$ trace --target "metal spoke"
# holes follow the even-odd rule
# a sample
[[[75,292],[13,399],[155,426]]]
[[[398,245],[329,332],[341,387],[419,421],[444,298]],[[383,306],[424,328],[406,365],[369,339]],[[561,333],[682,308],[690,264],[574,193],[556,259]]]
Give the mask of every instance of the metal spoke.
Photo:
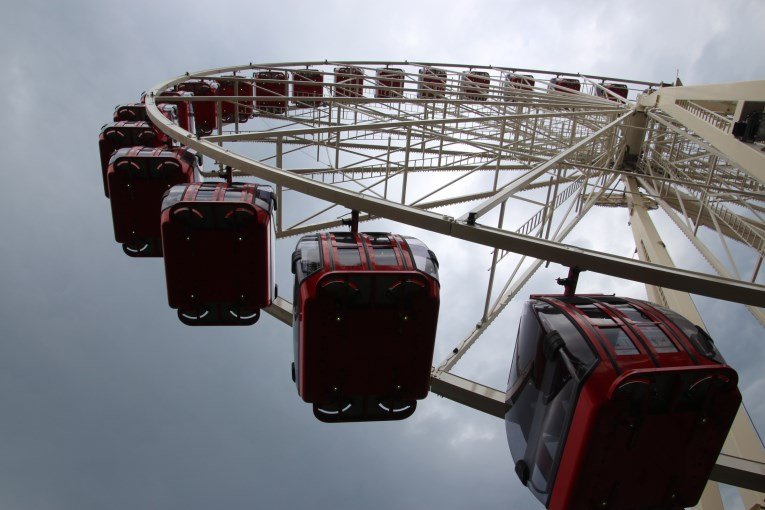
[[[491,248],[486,287],[474,309],[478,324],[432,372],[432,391],[497,417],[504,414],[504,392],[456,376],[449,371],[503,312],[543,263],[554,262],[644,283],[658,296],[693,293],[745,304],[765,327],[765,285],[760,285],[765,246],[765,156],[757,144],[745,144],[730,134],[749,102],[765,102],[765,82],[693,87],[662,87],[660,83],[551,71],[425,62],[319,61],[246,65],[208,70],[168,80],[152,88],[145,98],[149,117],[161,131],[212,159],[214,168],[233,167],[236,177],[254,176],[275,184],[279,200],[277,239],[340,227],[343,221],[331,212],[338,207],[360,211],[359,222],[382,218]],[[640,223],[651,228],[646,210],[661,208],[708,262],[716,275],[673,266],[663,254],[659,264],[563,243],[567,235],[590,217],[595,206],[640,210]],[[215,102],[219,115],[224,103],[236,112],[232,126],[218,125],[215,133],[197,138],[162,116],[155,104],[160,93],[190,78],[216,79],[222,76],[239,80],[264,69],[286,73],[281,111],[258,109],[259,101],[275,99],[265,83],[256,84],[254,96],[162,97],[162,101]],[[292,72],[310,67],[323,74],[321,104],[306,108],[294,94]],[[717,464],[719,480],[732,477],[745,487],[744,473],[765,481],[758,464],[726,460]],[[385,89],[377,79],[377,69],[394,66],[403,70],[403,90],[389,97],[377,97]],[[337,93],[341,66],[357,66],[364,75],[358,93]],[[446,72],[442,90],[421,90],[421,68],[434,66]],[[490,73],[481,93],[467,91],[463,73],[473,70]],[[280,298],[266,311],[286,323],[291,323],[291,304]],[[563,75],[579,80],[579,91],[560,88],[550,80]],[[704,241],[703,229],[716,236],[727,267]],[[535,76],[534,86],[515,86],[507,77],[523,73]],[[612,92],[605,82],[625,83],[630,90],[627,99]],[[303,194],[325,203],[293,208]],[[253,119],[239,119],[240,107],[255,109]],[[512,254],[519,254],[515,267],[500,266]],[[511,275],[497,292],[497,278],[507,270]],[[236,152],[244,147],[254,149],[260,159]],[[209,168],[202,174],[213,179],[221,174]],[[641,258],[648,259],[650,250],[642,249]]]

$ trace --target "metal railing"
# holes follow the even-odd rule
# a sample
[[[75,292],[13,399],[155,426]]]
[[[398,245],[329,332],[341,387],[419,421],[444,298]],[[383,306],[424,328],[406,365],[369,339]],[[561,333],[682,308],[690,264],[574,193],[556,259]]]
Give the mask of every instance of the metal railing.
[[[726,118],[691,101],[687,100],[678,100],[675,104],[677,105],[722,131],[729,134],[731,133],[733,123],[731,119]]]

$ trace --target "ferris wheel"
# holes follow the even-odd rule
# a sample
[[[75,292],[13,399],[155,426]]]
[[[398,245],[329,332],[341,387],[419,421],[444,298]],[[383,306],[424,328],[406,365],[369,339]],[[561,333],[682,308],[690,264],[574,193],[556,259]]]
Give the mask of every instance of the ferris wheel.
[[[579,271],[591,271],[646,284],[649,300],[703,326],[689,293],[740,303],[765,327],[765,288],[761,268],[765,247],[765,117],[765,81],[692,87],[566,72],[424,62],[314,62],[246,64],[176,77],[151,88],[137,105],[126,105],[101,140],[105,191],[115,209],[120,199],[109,187],[125,185],[115,167],[121,160],[134,174],[160,172],[172,178],[160,186],[183,185],[182,191],[165,193],[162,220],[170,233],[136,235],[135,226],[123,225],[122,246],[129,256],[165,256],[170,286],[170,264],[184,275],[183,256],[169,250],[165,235],[176,235],[179,245],[191,241],[185,230],[173,231],[171,213],[208,231],[207,217],[236,226],[265,211],[273,220],[260,234],[264,245],[275,242],[308,243],[292,262],[294,272],[302,272],[310,251],[340,258],[347,237],[325,233],[351,227],[359,264],[377,265],[377,257],[392,256],[390,266],[427,274],[384,283],[388,291],[422,312],[436,292],[438,259],[423,243],[407,236],[358,234],[359,223],[384,219],[489,248],[487,281],[474,283],[485,288],[485,303],[475,325],[443,360],[434,360],[425,389],[487,414],[507,418],[507,393],[455,375],[451,370],[480,339],[544,264],[555,263],[571,268],[565,292],[574,294]],[[737,413],[728,441],[712,469],[712,479],[739,487],[746,506],[765,505],[765,452],[745,413]],[[236,289],[242,303],[212,310],[193,305],[194,292],[185,288],[171,304],[184,322],[253,324],[262,309],[289,326],[297,319],[296,304],[273,290],[273,277],[263,270],[267,289]],[[627,207],[638,259],[565,244],[568,235],[597,207]],[[648,212],[659,207],[714,269],[713,275],[675,266]],[[214,202],[244,201],[252,206],[229,209],[222,218],[187,204],[205,195]],[[377,401],[384,412],[378,416],[411,415],[416,397]],[[355,283],[331,281],[327,291],[336,302],[365,292]],[[723,508],[715,483],[708,484],[699,508]],[[333,422],[352,402],[318,408],[317,417]],[[232,186],[233,181],[252,176],[274,185],[272,192],[259,185]],[[631,307],[659,324],[661,314],[629,301]],[[165,171],[140,166],[151,159],[164,161]],[[626,304],[605,301],[594,306],[601,311]],[[409,320],[408,313],[398,306],[395,320]],[[561,354],[574,380],[578,369]],[[707,232],[716,234],[719,244],[709,246]],[[337,323],[346,316],[325,311]],[[148,215],[147,223],[156,224],[156,210]],[[515,468],[524,483],[524,465]],[[615,319],[621,312],[607,312],[607,318]],[[215,246],[214,235],[202,244]],[[131,201],[141,192],[133,186]]]

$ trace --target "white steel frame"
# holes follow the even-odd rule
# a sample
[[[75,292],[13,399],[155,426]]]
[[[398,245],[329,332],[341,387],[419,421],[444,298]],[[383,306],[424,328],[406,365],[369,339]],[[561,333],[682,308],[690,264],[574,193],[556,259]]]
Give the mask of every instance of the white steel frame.
[[[694,87],[668,87],[657,83],[538,70],[419,62],[356,61],[348,62],[319,61],[244,65],[191,73],[162,82],[146,94],[148,116],[165,134],[214,160],[219,169],[230,165],[236,175],[253,175],[275,184],[279,202],[288,189],[326,201],[330,206],[286,227],[280,210],[276,219],[277,239],[340,226],[342,220],[326,219],[326,212],[335,206],[362,211],[360,221],[384,218],[492,248],[484,310],[475,327],[432,372],[430,391],[488,414],[505,417],[504,392],[455,376],[450,370],[500,314],[545,260],[647,284],[651,299],[674,308],[701,323],[688,293],[743,303],[765,327],[765,288],[761,268],[765,247],[765,155],[761,146],[740,142],[729,133],[748,102],[765,101],[765,81]],[[323,104],[313,108],[296,107],[294,101],[306,98],[287,96],[290,107],[282,114],[260,112],[256,130],[243,122],[236,108],[234,123],[209,136],[196,136],[166,119],[155,106],[161,92],[189,79],[225,77],[240,80],[260,70],[293,71],[308,68],[319,69],[325,77]],[[629,207],[639,260],[563,244],[564,238],[595,205]],[[759,440],[753,440],[751,421],[740,419],[729,442],[746,445],[723,450],[711,479],[738,486],[747,504],[765,504],[765,453]],[[717,275],[675,267],[645,210],[660,207],[708,261]],[[356,66],[364,70],[363,97],[334,97],[334,67]],[[404,70],[405,90],[400,97],[374,99],[376,69],[390,66]],[[434,67],[446,70],[445,91],[441,97],[417,97],[419,69]],[[410,175],[425,172],[454,177],[419,198],[407,192]],[[511,200],[533,205],[537,210],[518,228],[504,227],[506,207]],[[510,253],[523,255],[496,298],[494,285],[497,265]],[[272,144],[274,156],[257,160],[237,153],[235,143]],[[466,72],[488,72],[491,78],[483,96],[463,87]],[[284,156],[295,151],[316,153],[316,165],[283,169]],[[182,98],[193,102],[214,101],[220,114],[222,104],[262,99],[257,90],[255,96],[222,96]],[[459,188],[461,180],[488,171],[493,185],[467,193]],[[292,319],[292,304],[279,297],[267,311],[289,326]],[[702,226],[716,233],[728,266],[697,236]],[[552,77],[576,77],[583,84],[580,92],[570,93],[550,84]],[[733,240],[751,252],[750,268],[739,268],[728,244]],[[706,509],[723,508],[718,491],[711,483],[700,504]],[[432,211],[439,207],[472,203],[458,219]],[[625,100],[604,88],[605,82],[626,83],[631,91]],[[533,73],[534,87],[510,84],[508,77]],[[482,218],[499,209],[497,226],[481,223]],[[218,177],[214,170],[203,174]]]

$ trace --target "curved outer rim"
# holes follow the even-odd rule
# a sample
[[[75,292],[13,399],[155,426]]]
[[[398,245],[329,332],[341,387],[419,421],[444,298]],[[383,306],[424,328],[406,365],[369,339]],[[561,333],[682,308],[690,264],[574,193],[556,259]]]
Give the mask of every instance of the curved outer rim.
[[[244,157],[208,141],[201,139],[173,124],[158,111],[155,98],[160,92],[189,79],[265,67],[287,67],[336,64],[401,65],[442,65],[448,67],[480,68],[513,71],[527,71],[515,68],[490,66],[470,66],[454,64],[429,64],[417,62],[357,61],[315,61],[308,62],[252,64],[212,69],[191,73],[167,80],[149,89],[145,101],[149,118],[163,132],[175,140],[223,164],[246,171],[259,178],[326,201],[455,238],[558,263],[568,267],[576,266],[582,269],[639,282],[756,306],[765,306],[765,286],[707,274],[659,265],[545,240],[476,224],[471,225],[448,216],[376,198],[322,183]],[[546,71],[536,71],[549,74],[566,74]],[[290,131],[283,131],[286,137]]]

